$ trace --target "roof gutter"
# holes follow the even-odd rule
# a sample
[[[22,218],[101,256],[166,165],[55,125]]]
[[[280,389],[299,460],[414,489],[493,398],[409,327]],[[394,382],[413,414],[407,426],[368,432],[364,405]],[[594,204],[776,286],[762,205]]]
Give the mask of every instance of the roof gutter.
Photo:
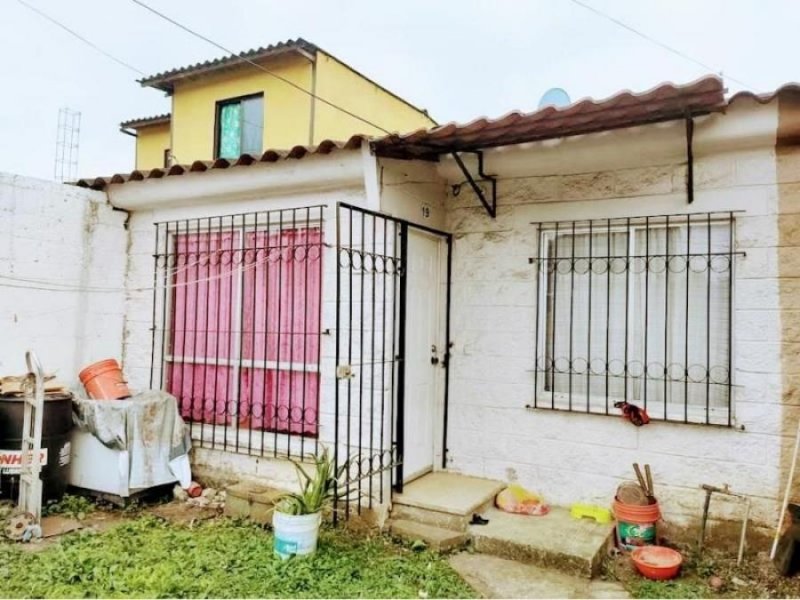
[[[134,130],[123,127],[119,127],[119,131],[125,134],[135,138],[138,138],[138,133]]]

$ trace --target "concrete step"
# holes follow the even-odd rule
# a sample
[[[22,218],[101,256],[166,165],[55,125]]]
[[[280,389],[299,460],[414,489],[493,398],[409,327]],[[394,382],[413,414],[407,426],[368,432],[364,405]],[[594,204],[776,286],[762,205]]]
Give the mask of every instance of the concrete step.
[[[452,568],[485,598],[540,598],[544,599],[564,598],[623,599],[631,597],[620,582],[597,579],[591,580],[555,570],[474,552],[460,552],[450,556],[448,561]]]
[[[236,518],[247,518],[261,524],[271,524],[275,505],[284,491],[267,486],[249,482],[240,482],[227,488],[226,501],[224,511],[224,515]]]
[[[445,472],[437,472],[426,475],[404,486],[404,493],[393,495],[392,517],[398,519],[412,521],[459,532],[466,532],[473,513],[483,513],[494,505],[494,497],[506,486],[501,482]]]
[[[423,541],[429,549],[441,552],[448,551],[464,545],[468,539],[468,534],[430,525],[402,519],[391,520],[390,528],[391,534],[410,542]]]
[[[610,545],[613,541],[613,525],[601,525],[587,519],[577,520],[572,518],[566,508],[553,507],[548,515],[542,516],[530,516],[509,514],[494,508],[487,511],[482,515],[490,520],[487,525],[470,525],[469,530],[476,551],[504,558],[555,569],[583,577],[590,578],[597,574]]]

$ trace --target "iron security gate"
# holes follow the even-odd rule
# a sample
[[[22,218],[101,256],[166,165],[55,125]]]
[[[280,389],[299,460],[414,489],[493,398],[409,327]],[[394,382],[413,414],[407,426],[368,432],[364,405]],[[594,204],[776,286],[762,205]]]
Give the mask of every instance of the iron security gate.
[[[403,473],[405,361],[406,357],[406,301],[409,228],[418,228],[446,237],[449,249],[451,236],[389,216],[339,202],[337,209],[336,333],[335,454],[337,465],[347,465],[337,493],[336,519],[338,514],[347,518],[353,511],[360,512],[363,505],[371,507],[375,501],[381,503],[392,486],[402,490]],[[448,306],[449,310],[449,262],[448,258]],[[449,346],[449,324],[445,334]]]

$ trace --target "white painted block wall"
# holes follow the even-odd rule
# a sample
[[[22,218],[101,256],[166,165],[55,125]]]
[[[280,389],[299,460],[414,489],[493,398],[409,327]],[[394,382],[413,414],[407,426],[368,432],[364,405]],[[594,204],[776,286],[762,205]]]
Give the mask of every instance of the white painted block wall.
[[[0,375],[25,373],[24,352],[33,348],[48,372],[55,372],[62,381],[71,386],[78,386],[78,370],[92,362],[109,357],[122,358],[122,345],[127,233],[124,227],[125,213],[112,210],[104,193],[16,175],[0,173],[0,330],[2,337],[0,348]]]
[[[701,484],[724,485],[754,498],[753,517],[762,524],[774,523],[775,500],[780,486],[780,460],[782,445],[781,322],[777,271],[778,207],[774,148],[766,143],[763,147],[709,153],[696,159],[696,202],[688,206],[685,189],[685,163],[679,159],[636,165],[636,157],[621,157],[618,169],[592,170],[592,159],[561,164],[554,174],[536,173],[547,147],[517,157],[514,177],[500,178],[498,219],[490,220],[469,190],[448,199],[447,228],[454,233],[452,327],[454,344],[450,388],[449,467],[468,474],[521,483],[557,505],[587,502],[608,506],[620,481],[633,478],[632,462],[650,463],[664,514],[675,523],[696,521],[702,510]],[[744,210],[736,219],[737,248],[747,253],[737,263],[734,287],[735,429],[657,422],[638,429],[621,418],[527,409],[533,402],[534,331],[536,314],[535,267],[527,259],[537,254],[537,235],[532,222],[715,211]],[[609,134],[598,155],[607,164],[614,152],[614,134]],[[737,507],[720,500],[721,514],[737,515]],[[489,168],[503,166],[503,155],[490,157]],[[534,175],[525,177],[525,158]]]

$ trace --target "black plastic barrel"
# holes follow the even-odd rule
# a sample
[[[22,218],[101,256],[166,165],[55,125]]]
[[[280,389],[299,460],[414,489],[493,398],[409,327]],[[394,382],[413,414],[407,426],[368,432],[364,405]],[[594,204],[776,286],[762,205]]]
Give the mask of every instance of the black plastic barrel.
[[[60,500],[64,494],[68,483],[71,452],[70,433],[73,426],[72,413],[72,396],[68,394],[46,396],[43,416],[42,439],[41,444],[46,460],[41,472],[43,502]],[[23,398],[9,397],[0,397],[0,500],[17,501],[19,490],[19,463],[24,414]]]

